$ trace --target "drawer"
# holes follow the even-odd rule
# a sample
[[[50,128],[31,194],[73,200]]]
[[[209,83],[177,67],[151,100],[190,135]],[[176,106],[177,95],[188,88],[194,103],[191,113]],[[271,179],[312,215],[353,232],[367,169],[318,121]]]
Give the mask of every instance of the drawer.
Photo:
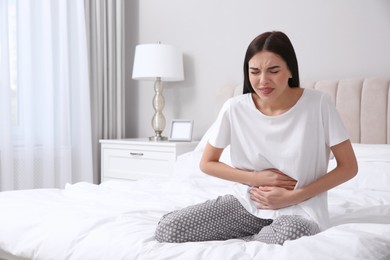
[[[104,179],[109,178],[113,178],[134,180],[153,177],[169,177],[174,169],[174,163],[176,159],[174,151],[157,151],[134,149],[113,149],[105,148],[103,151],[103,165]]]

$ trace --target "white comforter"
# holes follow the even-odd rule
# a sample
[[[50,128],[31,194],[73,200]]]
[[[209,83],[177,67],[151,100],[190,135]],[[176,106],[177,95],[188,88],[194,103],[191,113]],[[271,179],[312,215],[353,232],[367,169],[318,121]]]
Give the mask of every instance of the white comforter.
[[[157,243],[154,239],[154,230],[161,216],[165,213],[230,192],[230,185],[226,182],[214,182],[207,178],[192,178],[185,180],[146,180],[128,183],[111,181],[98,185],[83,183],[68,185],[63,190],[55,189],[30,190],[0,193],[0,249],[11,254],[31,259],[55,260],[68,259],[107,259],[111,260],[128,259],[281,259],[390,259],[390,192],[373,190],[336,189],[329,192],[330,211],[333,227],[312,237],[304,237],[294,241],[288,241],[283,245],[269,245],[258,242],[246,242],[236,239],[225,241],[220,241],[174,244]]]

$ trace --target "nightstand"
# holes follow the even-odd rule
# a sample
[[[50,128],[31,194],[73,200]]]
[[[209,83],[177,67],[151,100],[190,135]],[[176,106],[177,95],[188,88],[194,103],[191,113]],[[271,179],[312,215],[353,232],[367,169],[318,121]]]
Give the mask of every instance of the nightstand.
[[[156,142],[150,141],[146,138],[141,139],[122,139],[100,140],[101,146],[101,182],[112,179],[121,180],[128,180],[128,181],[154,177],[163,178],[169,178],[172,174],[174,170],[174,165],[178,156],[184,153],[194,150],[194,149],[198,143],[197,141],[189,142],[178,142],[162,141]]]

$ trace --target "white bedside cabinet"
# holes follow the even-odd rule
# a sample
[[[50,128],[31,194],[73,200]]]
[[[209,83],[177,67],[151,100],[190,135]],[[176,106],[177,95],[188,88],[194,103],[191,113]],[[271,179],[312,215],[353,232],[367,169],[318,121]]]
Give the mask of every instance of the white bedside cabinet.
[[[169,178],[173,172],[175,162],[178,156],[184,153],[194,150],[194,149],[198,143],[197,141],[189,142],[174,142],[164,141],[156,142],[150,141],[146,138],[141,139],[122,139],[100,140],[101,146],[101,182],[112,179],[127,180],[136,180],[153,177],[164,178]]]

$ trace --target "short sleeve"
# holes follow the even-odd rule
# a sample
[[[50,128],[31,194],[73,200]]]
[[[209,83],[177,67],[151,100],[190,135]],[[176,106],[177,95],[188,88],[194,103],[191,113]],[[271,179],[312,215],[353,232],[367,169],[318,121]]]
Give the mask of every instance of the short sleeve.
[[[349,136],[347,132],[339,114],[329,95],[324,94],[321,102],[322,102],[321,106],[322,116],[324,127],[325,133],[326,143],[331,147],[349,139]]]
[[[211,145],[217,148],[225,148],[230,144],[231,138],[231,125],[229,113],[230,111],[231,101],[229,98],[229,100],[225,102],[221,109],[219,113],[216,121],[214,122],[212,127],[213,129],[209,139],[210,146]]]

